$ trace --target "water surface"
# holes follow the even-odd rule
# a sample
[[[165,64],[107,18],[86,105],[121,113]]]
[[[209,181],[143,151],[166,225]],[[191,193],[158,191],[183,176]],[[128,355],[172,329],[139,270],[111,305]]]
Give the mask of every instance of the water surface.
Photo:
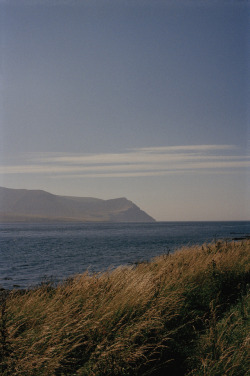
[[[26,288],[40,283],[46,280],[53,279],[56,283],[72,275],[86,271],[101,271],[111,267],[128,264],[144,260],[149,260],[153,257],[169,251],[173,252],[182,246],[200,244],[220,239],[230,239],[243,237],[250,234],[250,222],[157,222],[153,223],[87,223],[19,224],[0,224],[0,286],[7,288]]]

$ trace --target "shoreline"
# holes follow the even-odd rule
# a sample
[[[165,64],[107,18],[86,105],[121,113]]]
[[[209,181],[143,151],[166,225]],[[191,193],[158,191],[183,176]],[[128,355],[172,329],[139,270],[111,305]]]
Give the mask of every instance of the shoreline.
[[[248,321],[250,272],[249,268],[250,254],[250,239],[238,241],[212,243],[183,248],[176,252],[155,257],[150,261],[122,267],[91,275],[87,273],[75,276],[56,286],[45,284],[26,290],[2,291],[0,318],[2,325],[0,336],[1,361],[0,370],[13,376],[31,376],[37,374],[44,376],[59,374],[71,375],[118,376],[155,376],[156,369],[161,374],[195,376],[225,374],[229,366],[239,376],[247,373],[247,340],[246,336]]]
[[[84,269],[81,273],[76,273],[68,276],[57,281],[53,280],[53,275],[51,276],[49,281],[45,281],[41,280],[42,281],[32,284],[27,287],[22,287],[17,284],[13,284],[12,288],[7,287],[3,287],[0,282],[0,298],[3,291],[25,291],[35,289],[44,284],[53,285],[57,286],[58,284],[63,283],[69,278],[74,278],[76,275],[85,273],[88,269],[87,267],[85,271]],[[250,235],[244,234],[245,235],[234,237],[229,237],[216,239],[216,235],[213,241],[204,244],[209,244],[213,245],[218,242],[226,243],[235,242],[245,241],[250,239]],[[115,269],[121,267],[131,266],[139,264],[142,262],[149,262],[157,256],[152,256],[150,260],[142,260],[130,262],[126,264],[117,265],[111,268]],[[167,248],[165,252],[158,256],[163,256],[167,254],[173,254],[179,251],[183,248],[188,248],[189,246],[184,245],[172,251]],[[107,271],[112,267],[109,266],[101,271],[94,271],[90,274],[94,274]],[[191,246],[202,247],[203,243],[198,243]],[[12,278],[6,278],[2,280],[8,280],[8,279],[12,280]]]

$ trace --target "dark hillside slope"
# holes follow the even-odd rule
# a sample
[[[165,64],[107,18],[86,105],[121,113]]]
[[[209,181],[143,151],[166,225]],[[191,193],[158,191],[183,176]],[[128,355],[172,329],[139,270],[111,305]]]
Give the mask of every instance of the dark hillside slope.
[[[106,200],[92,198],[64,196],[56,195],[40,190],[10,189],[0,187],[0,221],[16,221],[60,220],[79,221],[93,221],[132,222],[152,222],[155,220],[133,203],[125,198],[121,198]]]

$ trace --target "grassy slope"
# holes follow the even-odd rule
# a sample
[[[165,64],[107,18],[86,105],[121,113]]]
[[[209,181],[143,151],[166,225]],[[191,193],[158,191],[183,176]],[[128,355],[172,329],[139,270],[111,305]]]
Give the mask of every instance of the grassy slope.
[[[22,293],[13,292],[2,305],[1,320],[1,375],[84,375],[88,376],[115,375],[119,376],[138,375],[198,375],[208,376],[225,375],[246,376],[249,368],[247,361],[247,343],[248,323],[247,309],[249,302],[247,291],[249,280],[249,258],[250,240],[234,243],[218,243],[182,250],[172,255],[164,255],[153,260],[149,263],[142,263],[136,266],[118,268],[114,271],[92,276],[85,274],[67,281],[57,288],[47,285]]]

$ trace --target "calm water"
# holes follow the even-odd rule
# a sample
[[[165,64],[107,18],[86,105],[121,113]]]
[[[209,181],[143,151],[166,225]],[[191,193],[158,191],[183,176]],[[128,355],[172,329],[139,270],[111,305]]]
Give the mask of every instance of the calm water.
[[[0,286],[7,288],[26,288],[40,283],[47,280],[60,281],[71,275],[83,272],[87,269],[91,271],[101,271],[111,267],[128,264],[144,260],[148,260],[169,250],[173,253],[177,248],[186,245],[200,244],[218,239],[229,239],[250,235],[250,222],[158,222],[152,223],[127,224],[123,223],[81,224],[64,223],[56,224],[0,224]]]

